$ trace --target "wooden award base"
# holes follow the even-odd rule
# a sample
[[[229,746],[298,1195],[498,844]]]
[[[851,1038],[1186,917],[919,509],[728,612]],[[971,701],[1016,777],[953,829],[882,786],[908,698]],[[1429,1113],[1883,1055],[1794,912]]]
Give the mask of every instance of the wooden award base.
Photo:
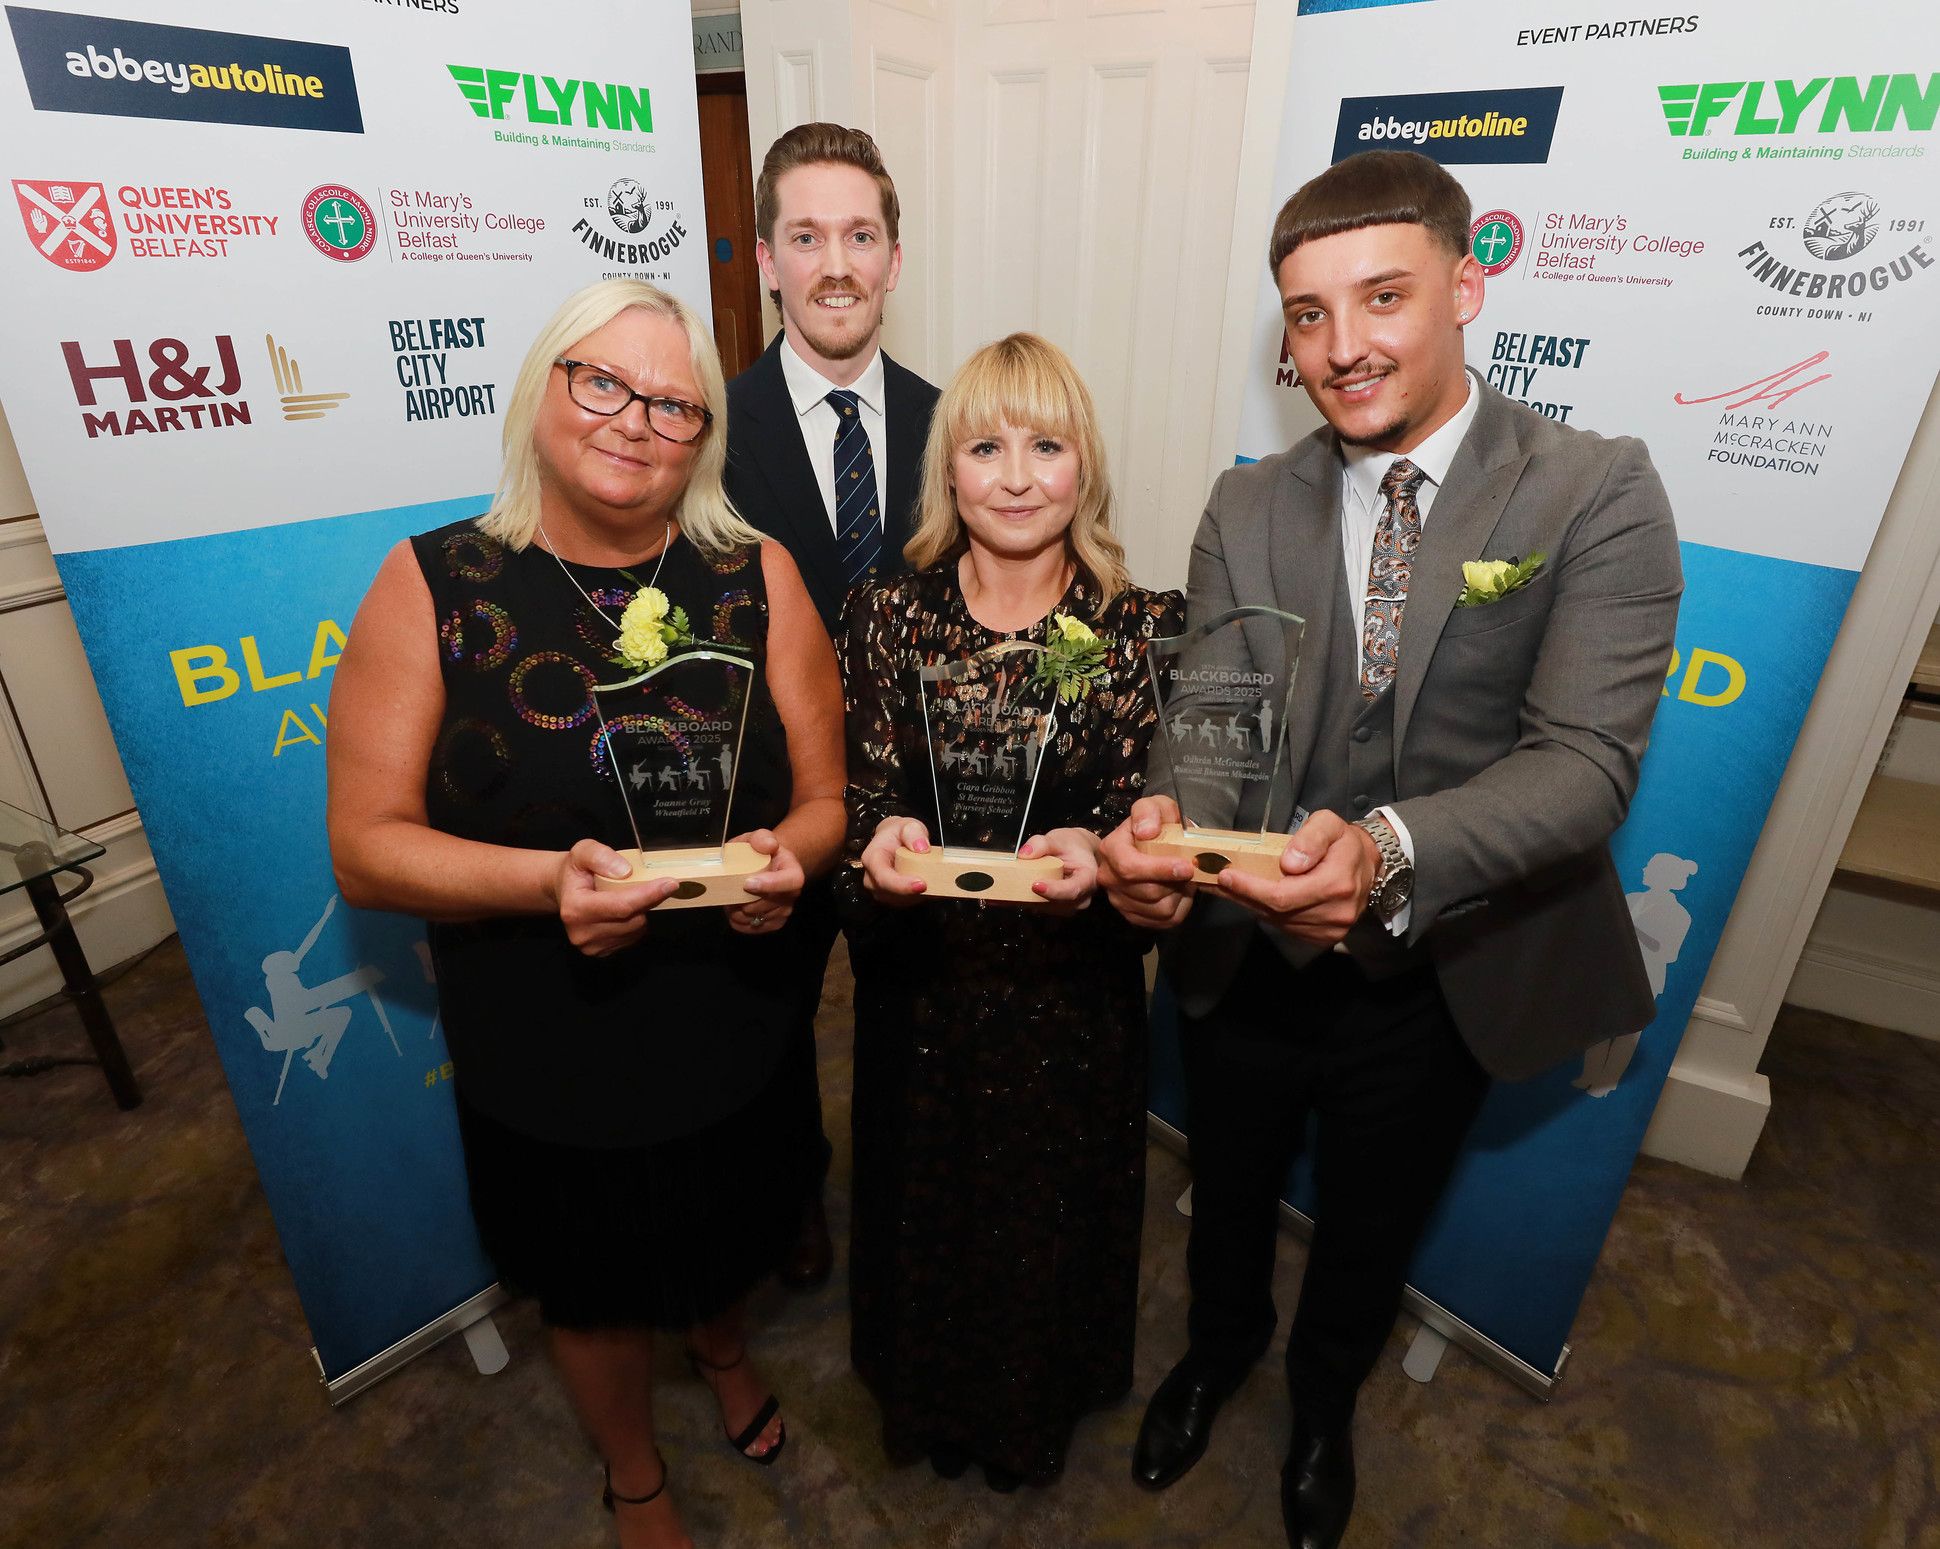
[[[746,902],[752,897],[741,884],[767,867],[768,859],[743,842],[730,842],[717,850],[709,848],[638,850],[628,848],[617,853],[633,867],[632,874],[623,880],[596,876],[596,887],[608,889],[667,879],[679,879],[680,887],[655,908],[662,910],[695,907],[723,907]]]
[[[1218,873],[1230,866],[1267,880],[1280,878],[1280,857],[1292,835],[1286,834],[1187,828],[1178,824],[1167,824],[1155,839],[1137,841],[1137,847],[1144,853],[1192,861],[1195,867],[1194,882],[1215,883]]]
[[[921,853],[898,848],[894,867],[900,875],[921,878],[926,884],[924,896],[979,899],[985,901],[1032,904],[1047,902],[1032,890],[1032,883],[1061,876],[1063,867],[1058,856],[1022,858],[1010,852],[952,847],[936,847]]]

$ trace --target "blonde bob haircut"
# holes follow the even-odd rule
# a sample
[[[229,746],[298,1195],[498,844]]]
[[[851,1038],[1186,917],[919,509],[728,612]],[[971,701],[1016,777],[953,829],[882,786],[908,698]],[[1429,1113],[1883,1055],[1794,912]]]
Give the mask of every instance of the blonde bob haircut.
[[[476,521],[480,530],[517,552],[527,547],[537,532],[541,514],[541,475],[534,440],[536,421],[556,358],[627,310],[636,309],[675,321],[687,335],[690,364],[712,420],[700,441],[687,484],[674,514],[683,534],[700,549],[716,555],[761,542],[761,536],[729,503],[723,485],[727,438],[727,401],[722,369],[715,345],[698,317],[676,297],[645,281],[614,279],[594,283],[568,297],[540,330],[522,363],[505,413],[502,431],[503,460],[500,484],[490,509]]]
[[[1032,333],[1015,333],[978,349],[954,375],[937,403],[924,453],[917,525],[903,552],[911,568],[921,571],[964,553],[968,546],[951,474],[955,449],[971,438],[996,434],[1004,424],[1063,439],[1078,450],[1080,467],[1076,510],[1064,537],[1069,556],[1100,594],[1100,609],[1131,585],[1122,547],[1110,528],[1111,496],[1104,449],[1091,396],[1071,360],[1056,346]]]

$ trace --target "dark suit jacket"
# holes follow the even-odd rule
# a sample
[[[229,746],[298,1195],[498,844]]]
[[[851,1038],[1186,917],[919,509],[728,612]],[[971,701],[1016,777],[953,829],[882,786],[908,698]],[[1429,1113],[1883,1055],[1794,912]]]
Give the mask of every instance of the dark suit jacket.
[[[1400,632],[1394,708],[1394,806],[1413,837],[1418,866],[1407,942],[1429,951],[1455,1023],[1483,1066],[1499,1077],[1524,1078],[1605,1038],[1641,1030],[1656,1010],[1607,840],[1625,817],[1668,666],[1682,581],[1677,538],[1662,485],[1641,442],[1562,427],[1478,382],[1482,400],[1423,528]],[[1342,469],[1336,438],[1324,427],[1287,451],[1220,475],[1194,541],[1188,581],[1191,623],[1246,604],[1284,608],[1308,621],[1286,732],[1292,790],[1314,755],[1323,680],[1357,666],[1329,659],[1335,613],[1348,605],[1339,531]],[[1203,896],[1168,945],[1168,967],[1188,1014],[1204,1014],[1224,993],[1257,925],[1234,904]],[[1537,555],[1546,561],[1532,583],[1491,605],[1456,609],[1464,561]],[[1234,827],[1286,826],[1293,795],[1283,789],[1269,814],[1242,803]],[[1167,791],[1165,760],[1154,760],[1147,789]],[[1276,645],[1265,631],[1243,649],[1264,659]]]
[[[725,485],[730,500],[749,522],[784,545],[795,560],[825,627],[835,635],[848,585],[827,510],[821,496],[782,369],[779,333],[761,357],[728,385],[728,445]],[[883,354],[888,487],[881,490],[884,536],[880,566],[882,577],[907,569],[901,553],[914,528],[922,456],[939,392],[927,382]]]

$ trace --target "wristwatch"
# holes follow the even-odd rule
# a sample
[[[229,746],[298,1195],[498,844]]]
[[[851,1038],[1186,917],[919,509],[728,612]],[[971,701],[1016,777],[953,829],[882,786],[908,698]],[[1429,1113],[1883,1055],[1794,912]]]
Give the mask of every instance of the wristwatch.
[[[1374,841],[1380,856],[1380,863],[1370,889],[1368,907],[1388,922],[1410,901],[1414,877],[1414,867],[1392,826],[1377,812],[1358,820],[1355,825],[1367,832]]]

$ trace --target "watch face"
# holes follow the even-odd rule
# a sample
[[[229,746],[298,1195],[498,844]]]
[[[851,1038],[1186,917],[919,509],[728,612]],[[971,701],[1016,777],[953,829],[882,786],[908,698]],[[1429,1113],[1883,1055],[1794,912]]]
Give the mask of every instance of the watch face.
[[[1392,915],[1407,903],[1411,894],[1412,868],[1401,867],[1384,882],[1379,891],[1378,907],[1384,915]]]

